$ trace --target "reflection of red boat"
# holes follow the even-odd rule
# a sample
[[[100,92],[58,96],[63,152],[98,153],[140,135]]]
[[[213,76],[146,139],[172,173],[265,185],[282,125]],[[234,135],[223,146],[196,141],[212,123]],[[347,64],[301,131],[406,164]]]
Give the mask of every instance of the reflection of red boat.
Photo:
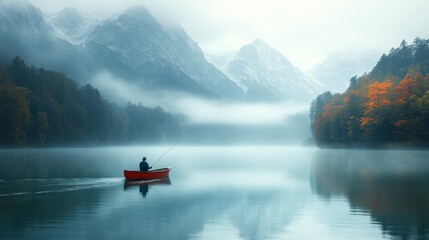
[[[167,178],[156,179],[148,180],[125,180],[124,183],[124,190],[126,190],[132,187],[143,186],[156,186],[171,185],[171,181],[169,177],[165,177]]]
[[[147,171],[132,171],[124,170],[124,175],[125,179],[130,180],[147,180],[164,178],[168,177],[171,168],[160,168],[162,169],[158,169]]]

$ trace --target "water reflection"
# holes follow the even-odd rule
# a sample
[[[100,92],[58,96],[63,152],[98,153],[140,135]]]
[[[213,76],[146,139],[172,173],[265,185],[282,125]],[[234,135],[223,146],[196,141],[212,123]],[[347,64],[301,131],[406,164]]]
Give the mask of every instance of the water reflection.
[[[124,186],[123,187],[124,191],[129,190],[134,187],[138,187],[139,191],[143,198],[146,198],[150,188],[153,186],[171,185],[171,181],[169,177],[165,178],[159,179],[150,180],[134,181],[125,180],[124,182]]]
[[[64,149],[0,151],[0,182],[0,239],[123,239],[246,239],[250,240],[269,239],[381,239],[383,233],[393,238],[427,238],[428,220],[428,178],[429,168],[426,162],[427,152],[399,151],[348,151],[271,147],[209,147],[182,147],[174,149],[174,153],[163,160],[162,165],[175,164],[169,179],[151,182],[128,182],[123,180],[122,170],[137,168],[142,151],[152,159],[165,153],[165,147],[123,148]]]
[[[429,238],[429,164],[427,157],[427,152],[419,151],[345,151],[340,150],[334,151],[322,150],[313,162],[312,167],[311,183],[313,191],[323,198],[328,200],[338,195],[346,196],[353,212],[369,212],[374,223],[380,225],[383,233],[399,239],[422,239]]]
[[[0,179],[7,180],[0,183],[0,193],[9,194],[20,192],[32,192],[25,197],[11,195],[0,197],[0,238],[11,239],[57,239],[60,234],[62,239],[86,238],[91,239],[141,239],[143,235],[145,239],[195,239],[220,238],[259,239],[276,238],[301,210],[305,205],[304,199],[310,197],[307,183],[309,166],[298,160],[301,155],[300,149],[285,151],[279,148],[176,148],[174,154],[175,169],[171,176],[175,186],[157,187],[161,184],[171,184],[171,182],[132,184],[123,181],[122,170],[137,168],[142,151],[156,157],[165,152],[165,148],[148,148],[59,149],[12,151],[0,151]],[[113,186],[81,188],[82,185],[97,186],[90,181],[96,181],[107,176],[119,177],[120,182]],[[58,191],[41,194],[34,193],[51,189],[58,183]],[[296,161],[284,161],[285,156]],[[62,191],[76,187],[77,191]],[[161,164],[169,164],[167,159]],[[140,204],[145,196],[145,204]],[[87,179],[90,175],[94,179]]]
[[[40,230],[45,226],[51,226],[68,220],[73,216],[82,214],[87,215],[95,213],[97,208],[106,196],[106,190],[114,188],[120,184],[122,179],[62,179],[40,180],[22,180],[4,181],[0,182],[0,214],[0,239],[27,239],[24,236],[29,229],[34,229],[38,225]],[[38,231],[33,231],[28,232],[28,239]]]

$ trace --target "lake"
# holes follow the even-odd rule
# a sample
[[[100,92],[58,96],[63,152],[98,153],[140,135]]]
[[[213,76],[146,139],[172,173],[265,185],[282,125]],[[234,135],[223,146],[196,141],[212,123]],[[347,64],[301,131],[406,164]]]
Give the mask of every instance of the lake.
[[[324,150],[318,148],[267,146],[219,147],[201,147],[177,146],[165,155],[153,168],[172,166],[170,179],[135,183],[125,182],[122,173],[123,169],[136,169],[142,157],[146,156],[151,165],[171,146],[146,146],[142,147],[63,148],[59,149],[0,149],[0,239],[197,239],[429,239],[429,152],[406,150]]]

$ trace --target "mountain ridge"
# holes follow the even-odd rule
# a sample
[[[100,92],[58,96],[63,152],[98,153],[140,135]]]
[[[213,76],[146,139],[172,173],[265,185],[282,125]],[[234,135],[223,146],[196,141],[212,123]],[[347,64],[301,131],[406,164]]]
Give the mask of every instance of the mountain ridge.
[[[321,85],[318,81],[310,78],[304,73],[297,68],[281,53],[272,47],[261,39],[256,39],[250,43],[241,47],[239,51],[231,58],[228,63],[223,63],[212,56],[210,59],[232,79],[246,92],[248,100],[253,101],[260,99],[265,99],[271,101],[277,101],[311,99],[317,92]]]
[[[164,68],[166,67],[180,75],[186,75],[201,87],[219,96],[234,98],[240,95],[240,91],[237,86],[219,71],[205,60],[203,51],[199,48],[197,43],[190,38],[182,28],[166,28],[159,24],[149,13],[144,7],[134,7],[122,14],[106,20],[92,31],[85,42],[86,47],[92,51],[97,51],[97,49],[90,49],[95,45],[99,45],[106,46],[108,51],[119,61],[126,65],[144,77],[146,72],[151,70],[146,68],[147,63],[152,66],[158,61]],[[163,72],[159,72],[161,77]],[[155,79],[145,79],[148,81]],[[102,54],[95,53],[97,56]],[[152,75],[147,77],[155,77]],[[152,83],[156,83],[156,79]]]
[[[277,101],[311,99],[323,88],[318,78],[314,78],[298,69],[283,55],[261,39],[257,39],[241,48],[230,61],[222,67],[213,63],[207,55],[181,26],[166,26],[159,23],[144,6],[136,6],[101,21],[87,16],[72,8],[66,8],[54,14],[43,14],[40,9],[24,1],[23,6],[16,5],[17,10],[24,7],[35,11],[32,29],[38,30],[32,35],[40,39],[41,47],[26,38],[7,36],[8,31],[3,35],[8,43],[3,49],[6,54],[0,56],[4,62],[20,54],[26,61],[37,66],[63,72],[80,81],[86,81],[99,72],[106,71],[118,78],[125,80],[124,84],[132,83],[142,89],[175,90],[199,96],[213,98],[225,98],[230,100],[263,101]],[[24,19],[28,10],[21,10]],[[15,47],[19,50],[9,54]],[[24,30],[29,24],[22,24]]]

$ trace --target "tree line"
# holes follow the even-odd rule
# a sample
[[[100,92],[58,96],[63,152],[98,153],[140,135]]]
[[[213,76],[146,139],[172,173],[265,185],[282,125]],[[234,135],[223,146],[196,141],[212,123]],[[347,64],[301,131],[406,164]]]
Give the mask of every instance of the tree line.
[[[410,45],[403,41],[399,48],[392,49],[388,55],[383,55],[371,72],[360,77],[352,77],[349,88],[343,94],[326,92],[320,95],[312,102],[310,113],[312,134],[318,146],[370,146],[374,147],[385,146],[404,146],[429,147],[429,40],[417,39]]]
[[[8,66],[0,66],[0,146],[31,146],[80,145],[115,144],[136,143],[155,143],[180,138],[181,134],[180,126],[176,118],[159,107],[151,108],[129,103],[125,106],[120,106],[113,102],[106,101],[97,89],[88,84],[80,86],[73,80],[61,73],[27,66],[22,59],[16,56]]]

